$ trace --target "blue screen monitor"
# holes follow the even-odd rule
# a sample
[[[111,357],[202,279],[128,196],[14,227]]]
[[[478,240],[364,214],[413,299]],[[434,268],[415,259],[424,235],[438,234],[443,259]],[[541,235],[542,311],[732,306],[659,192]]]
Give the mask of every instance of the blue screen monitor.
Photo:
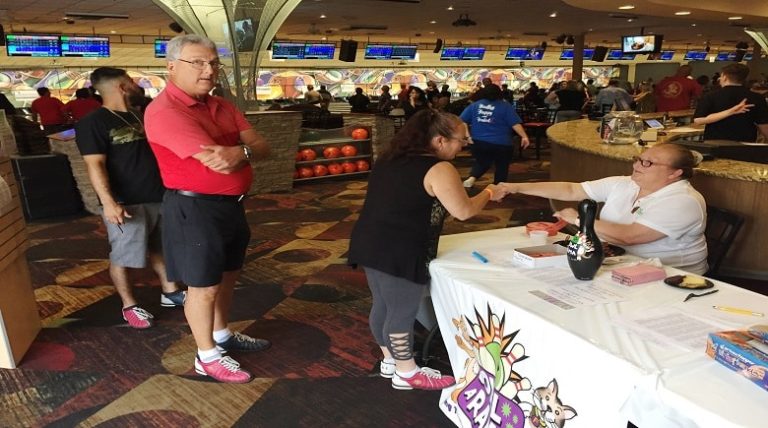
[[[155,39],[154,44],[154,54],[155,58],[165,58],[167,55],[166,51],[168,40],[159,39]]]
[[[366,46],[364,56],[365,59],[378,60],[386,60],[392,58],[393,45],[370,44]]]
[[[108,37],[84,36],[60,36],[61,42],[62,56],[67,57],[110,57],[110,45]]]
[[[564,48],[561,54],[560,60],[573,60],[573,48]],[[594,54],[594,48],[585,48],[583,51],[583,60],[591,60]]]
[[[57,57],[61,56],[61,48],[59,36],[49,35],[27,35],[7,34],[5,37],[7,56],[52,57]]]
[[[485,51],[485,47],[464,47],[463,58],[465,60],[482,60],[484,56]]]
[[[735,61],[736,56],[736,52],[724,51],[719,51],[715,57],[715,61]]]
[[[441,52],[440,60],[462,60],[464,53],[464,47],[444,47]]]
[[[531,49],[526,47],[509,47],[505,56],[505,60],[525,60],[530,53]]]
[[[653,59],[665,61],[669,61],[673,59],[675,52],[674,50],[664,50],[659,53],[655,54],[651,54],[655,57],[651,58],[651,55],[649,55],[649,59]]]
[[[687,51],[684,57],[684,60],[689,61],[702,61],[706,60],[708,52],[704,51]]]
[[[393,45],[392,48],[391,59],[404,60],[414,60],[416,56],[418,45]]]
[[[545,49],[540,47],[536,47],[538,48],[534,48],[530,49],[528,55],[523,59],[528,60],[536,60],[534,61],[542,60],[544,55]]]
[[[625,53],[620,49],[611,49],[608,54],[606,58],[608,60],[634,60],[637,54],[631,53]]]
[[[305,43],[289,42],[274,42],[272,45],[272,59],[303,59],[305,50]]]
[[[331,43],[307,43],[305,46],[304,55],[303,59],[315,59],[326,60],[334,58],[335,48],[335,44]]]

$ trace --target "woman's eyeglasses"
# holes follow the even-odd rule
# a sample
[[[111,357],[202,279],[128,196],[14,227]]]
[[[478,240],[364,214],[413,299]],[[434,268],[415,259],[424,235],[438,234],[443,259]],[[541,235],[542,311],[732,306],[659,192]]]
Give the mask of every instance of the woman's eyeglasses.
[[[190,61],[182,59],[177,60],[190,64],[194,68],[200,70],[204,70],[206,65],[210,65],[213,70],[219,70],[223,68],[224,64],[216,60],[211,61],[197,60]]]
[[[671,166],[666,164],[656,162],[646,159],[644,159],[638,156],[634,156],[632,157],[633,163],[639,162],[641,166],[646,168],[650,167],[654,165],[667,166]]]

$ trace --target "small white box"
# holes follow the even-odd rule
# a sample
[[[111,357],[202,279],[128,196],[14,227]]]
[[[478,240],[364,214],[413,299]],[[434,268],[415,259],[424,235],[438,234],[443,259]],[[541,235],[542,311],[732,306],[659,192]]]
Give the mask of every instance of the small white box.
[[[513,254],[513,262],[521,266],[530,268],[549,267],[559,267],[568,265],[566,253],[566,248],[557,244],[548,244],[539,246],[516,248]]]

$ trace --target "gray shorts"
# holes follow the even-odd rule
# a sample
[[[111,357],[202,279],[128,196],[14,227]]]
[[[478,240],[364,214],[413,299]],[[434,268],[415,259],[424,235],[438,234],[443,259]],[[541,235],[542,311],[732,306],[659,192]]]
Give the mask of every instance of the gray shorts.
[[[102,212],[102,217],[105,223],[111,248],[110,261],[114,265],[131,268],[143,268],[147,266],[148,251],[155,253],[161,253],[160,203],[148,203],[146,204],[127,205],[123,207],[132,218],[124,218],[125,223],[119,227],[107,221]]]

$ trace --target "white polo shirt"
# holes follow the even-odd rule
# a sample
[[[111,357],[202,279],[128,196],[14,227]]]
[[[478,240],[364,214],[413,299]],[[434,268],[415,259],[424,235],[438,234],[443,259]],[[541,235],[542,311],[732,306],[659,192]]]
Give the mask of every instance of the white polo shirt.
[[[658,257],[664,264],[682,269],[694,273],[703,274],[708,270],[706,240],[704,234],[706,226],[706,204],[701,194],[693,188],[687,180],[678,181],[635,201],[640,189],[630,176],[617,176],[581,183],[582,187],[590,198],[605,204],[600,213],[601,220],[622,224],[638,223],[667,235],[659,240],[637,245],[623,246],[629,253],[646,258]]]

